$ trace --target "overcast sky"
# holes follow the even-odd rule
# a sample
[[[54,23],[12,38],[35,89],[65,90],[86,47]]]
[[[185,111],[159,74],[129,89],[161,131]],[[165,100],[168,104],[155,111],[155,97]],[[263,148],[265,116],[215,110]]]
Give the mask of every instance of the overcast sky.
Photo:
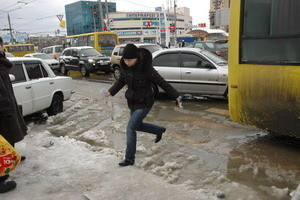
[[[7,16],[7,12],[9,12],[11,20],[12,27],[15,31],[33,33],[53,33],[59,28],[62,33],[65,31],[59,27],[59,21],[56,15],[61,14],[65,14],[64,5],[79,1],[77,0],[25,0],[21,1],[17,0],[0,0],[0,29],[5,29],[9,28]],[[154,7],[164,6],[164,8],[168,8],[168,4],[169,0],[108,0],[108,2],[116,2],[117,7],[117,11],[154,11]],[[177,0],[178,7],[186,7],[190,8],[191,15],[193,18],[193,24],[204,23],[209,23],[209,0]],[[174,0],[171,1],[173,5]],[[105,3],[105,0],[101,1]]]

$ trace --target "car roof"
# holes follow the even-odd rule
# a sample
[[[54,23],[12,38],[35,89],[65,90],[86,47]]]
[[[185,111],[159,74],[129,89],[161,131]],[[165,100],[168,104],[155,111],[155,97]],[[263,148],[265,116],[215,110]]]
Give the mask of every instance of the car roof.
[[[11,61],[35,61],[33,60],[37,61],[36,60],[42,61],[43,60],[39,58],[29,57],[9,57],[7,58]]]
[[[43,48],[43,49],[46,48],[61,47],[63,47],[63,45],[55,45],[51,46],[48,46]]]
[[[28,54],[24,55],[24,56],[29,55],[47,55],[49,54],[41,53],[32,53]]]
[[[177,48],[165,49],[154,52],[153,55],[154,56],[163,52],[171,52],[169,53],[181,51],[182,52],[189,52],[202,53],[202,52],[207,50],[203,50],[198,48],[189,48],[183,47],[185,48]]]
[[[77,49],[77,50],[90,48],[95,49],[93,47],[87,46],[82,46],[78,47],[69,47],[63,50],[65,51],[71,49]]]
[[[148,46],[156,45],[160,46],[158,44],[150,43],[130,43],[133,44],[138,47],[143,46]],[[116,47],[124,47],[128,44],[119,44],[121,45],[117,45]]]

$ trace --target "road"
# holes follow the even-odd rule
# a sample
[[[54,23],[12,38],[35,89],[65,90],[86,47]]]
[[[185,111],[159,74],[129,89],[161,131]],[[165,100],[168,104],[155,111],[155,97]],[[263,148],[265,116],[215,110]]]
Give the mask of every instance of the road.
[[[190,97],[183,101],[183,109],[176,107],[173,101],[162,95],[156,101],[151,112],[145,121],[165,126],[167,130],[162,140],[158,145],[154,144],[154,136],[150,134],[139,132],[138,137],[137,157],[135,167],[139,168],[160,177],[170,184],[183,184],[191,190],[216,190],[225,195],[227,199],[259,199],[263,200],[272,199],[290,199],[290,193],[297,188],[300,180],[300,153],[299,143],[270,135],[265,132],[252,127],[241,125],[230,120],[229,116],[227,99],[219,98]],[[74,107],[74,112],[69,114],[68,119],[62,119],[56,124],[70,123],[70,126],[63,130],[49,127],[53,135],[60,136],[68,136],[88,143],[94,146],[96,151],[102,147],[109,147],[123,154],[125,146],[125,131],[129,113],[124,96],[125,88],[114,97],[101,97],[100,92],[101,88],[109,88],[115,80],[109,75],[94,75],[88,78],[83,78],[72,73],[76,92],[69,101],[65,102],[65,107],[69,109]],[[100,129],[105,133],[102,137],[107,138],[109,142],[84,137],[83,134],[87,131],[95,128]],[[79,103],[84,110],[75,110]]]

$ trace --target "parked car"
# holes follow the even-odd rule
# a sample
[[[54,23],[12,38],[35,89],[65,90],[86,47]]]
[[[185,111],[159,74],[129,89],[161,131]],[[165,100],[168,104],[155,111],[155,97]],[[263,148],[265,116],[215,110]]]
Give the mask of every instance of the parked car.
[[[30,53],[32,54],[27,54],[23,56],[26,57],[30,57],[39,58],[45,60],[49,66],[50,66],[52,70],[58,70],[60,66],[59,65],[59,61],[53,58],[49,55],[44,53]]]
[[[57,59],[61,56],[62,53],[65,48],[63,45],[56,45],[52,46],[46,47],[41,50],[41,53],[45,53],[50,55],[52,58]]]
[[[16,57],[8,57],[9,60],[14,63],[14,66],[11,68],[9,73],[14,76],[12,83],[13,88],[18,104],[22,106],[23,117],[37,112],[45,110],[47,111],[48,115],[55,115],[63,111],[63,101],[68,100],[71,96],[73,88],[72,80],[70,77],[60,76],[56,76],[48,65],[44,60],[36,58]]]
[[[5,52],[6,57],[16,57],[16,56],[8,52]]]
[[[120,44],[122,45],[117,45],[112,52],[111,60],[111,64],[113,72],[113,74],[116,80],[118,80],[121,74],[120,63],[120,61],[122,57],[124,48],[127,45],[125,44]],[[138,43],[140,44],[134,44],[139,48],[143,48],[147,49],[152,53],[156,51],[162,50],[163,49],[160,45],[156,44]]]
[[[228,85],[228,65],[227,61],[206,50],[202,50],[195,48],[175,48],[173,49],[167,49],[159,51],[153,53],[153,65],[160,75],[182,94],[203,95],[216,95],[223,96],[227,97]],[[155,91],[162,91],[159,87]]]
[[[222,55],[220,56],[226,60],[228,60],[228,40],[218,40],[214,42],[216,43],[215,44],[217,49],[221,49],[222,51]]]
[[[67,75],[68,71],[71,70],[76,70],[81,72],[82,76],[89,76],[89,74],[94,72],[101,71],[105,72],[107,74],[111,73],[111,67],[110,58],[100,53],[95,49],[92,47],[87,46],[84,46],[80,47],[71,47],[67,48],[63,51],[62,55],[59,60],[60,64],[61,73],[65,75]]]
[[[216,42],[212,41],[196,41],[198,42],[194,42],[186,44],[186,47],[189,48],[198,48],[200,49],[209,51],[221,57],[226,60],[227,60],[228,52],[228,46],[227,49],[223,47],[221,48]]]

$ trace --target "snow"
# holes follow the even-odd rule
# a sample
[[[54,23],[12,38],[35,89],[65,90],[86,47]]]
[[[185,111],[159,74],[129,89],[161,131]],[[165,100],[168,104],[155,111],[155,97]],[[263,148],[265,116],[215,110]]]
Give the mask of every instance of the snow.
[[[30,123],[28,134],[23,141],[16,144],[16,149],[28,158],[10,174],[10,180],[15,180],[19,186],[14,190],[0,195],[0,200],[56,200],[60,199],[73,200],[98,200],[102,199],[139,200],[184,200],[215,200],[224,196],[228,200],[260,200],[258,193],[248,187],[229,180],[224,172],[218,171],[220,163],[217,156],[211,157],[216,154],[222,158],[230,151],[227,145],[199,138],[199,145],[204,149],[202,156],[214,160],[215,166],[209,163],[203,158],[185,151],[184,147],[174,143],[172,136],[178,141],[193,144],[194,141],[183,138],[174,132],[165,133],[172,139],[165,138],[159,143],[155,145],[153,135],[140,133],[137,145],[138,158],[134,166],[119,167],[118,162],[124,157],[125,139],[124,133],[127,121],[127,108],[122,94],[117,98],[107,100],[95,92],[99,83],[95,83],[95,87],[87,84],[85,89],[72,95],[71,99],[64,103],[64,112],[48,118],[43,124]],[[269,187],[262,186],[261,189],[275,198],[278,199],[293,195],[293,200],[299,200],[299,189],[288,194],[289,190],[285,188]],[[192,128],[184,123],[177,123],[175,127],[184,131]],[[192,174],[184,178],[185,169],[190,167]],[[193,179],[193,174],[203,175],[202,180]],[[241,171],[252,168],[245,165],[240,167]],[[82,82],[75,81],[75,85],[83,87]],[[252,174],[257,175],[257,165]],[[214,170],[204,170],[203,166],[205,166]],[[209,155],[204,150],[211,151],[214,153]],[[192,151],[194,147],[190,146],[188,151]],[[214,146],[213,151],[208,146]],[[199,128],[195,124],[195,129]],[[278,176],[278,172],[274,176]]]
[[[16,181],[18,185],[16,189],[8,193],[0,194],[0,200],[20,200],[39,199],[43,200],[58,199],[70,199],[74,200],[87,199],[185,199],[215,199],[212,194],[202,194],[202,192],[186,190],[182,185],[172,185],[165,182],[157,176],[146,172],[133,166],[122,168],[117,165],[120,159],[117,152],[108,148],[104,148],[100,151],[91,151],[89,144],[65,136],[57,137],[52,136],[49,131],[38,132],[30,131],[28,136],[22,142],[17,145],[17,149],[23,154],[27,156],[27,159],[19,165],[15,171],[11,175],[12,179]],[[95,137],[95,132],[89,131],[84,134],[90,139]],[[166,164],[165,168],[177,168],[176,164]],[[45,145],[51,141],[55,144],[47,148],[43,147]],[[99,140],[107,140],[104,136]]]

